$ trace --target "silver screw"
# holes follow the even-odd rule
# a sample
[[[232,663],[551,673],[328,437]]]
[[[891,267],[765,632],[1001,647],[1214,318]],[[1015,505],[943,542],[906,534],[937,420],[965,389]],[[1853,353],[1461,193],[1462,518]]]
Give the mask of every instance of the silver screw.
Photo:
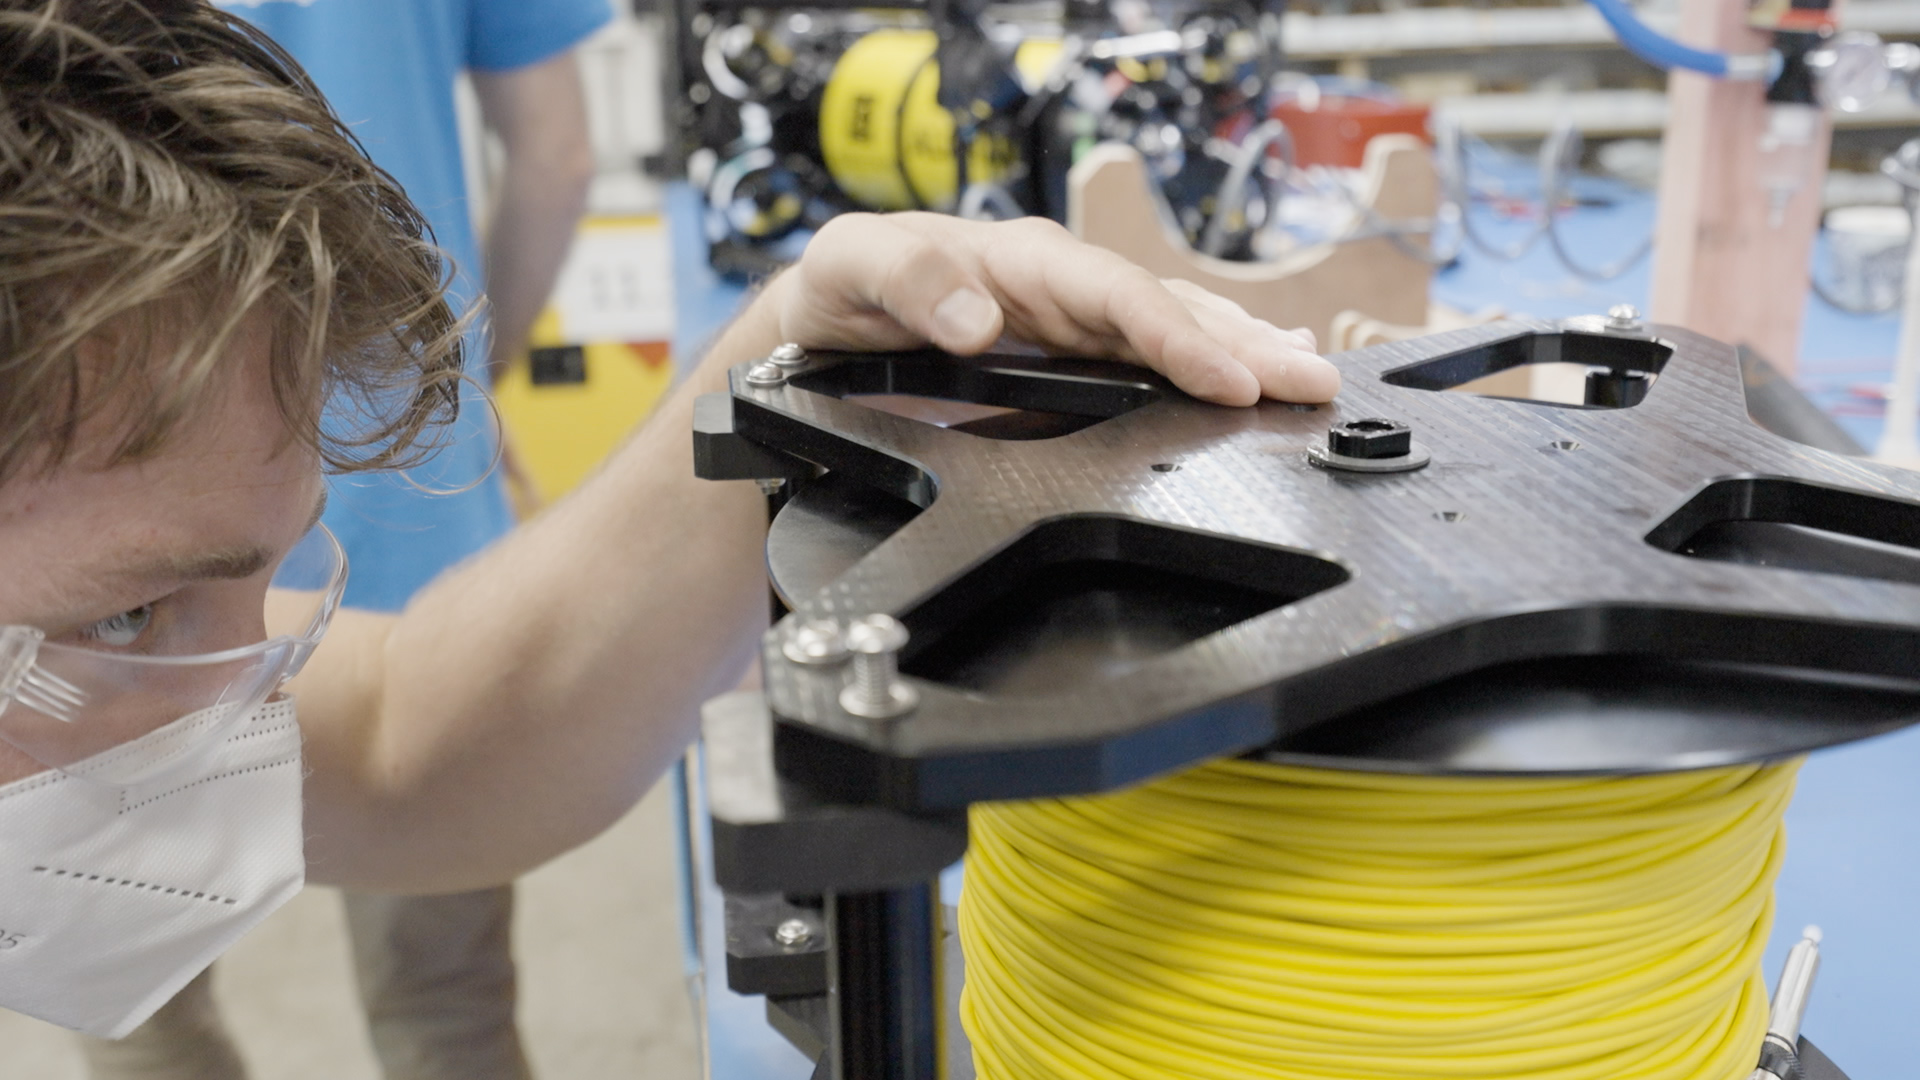
[[[791,368],[803,366],[808,363],[809,358],[805,350],[795,343],[785,343],[776,347],[769,355],[768,360],[772,363],[782,368]]]
[[[1640,312],[1635,306],[1628,304],[1619,304],[1608,308],[1608,328],[1620,330],[1638,330],[1644,325]]]
[[[784,947],[791,948],[807,944],[813,938],[813,931],[807,923],[797,918],[791,918],[780,923],[773,932],[773,937],[776,943]]]
[[[908,641],[908,630],[896,619],[886,614],[873,614],[854,621],[847,631],[846,640],[853,657],[853,681],[843,689],[840,698],[842,708],[853,715],[874,719],[890,719],[911,711],[917,704],[918,696],[913,687],[898,678],[898,652]]]
[[[849,656],[846,639],[837,621],[829,619],[813,619],[799,624],[783,644],[782,652],[791,662],[809,666],[826,666],[843,662]]]
[[[746,382],[751,386],[763,388],[772,388],[782,386],[786,381],[787,375],[784,369],[769,361],[763,361],[752,366],[747,373]]]

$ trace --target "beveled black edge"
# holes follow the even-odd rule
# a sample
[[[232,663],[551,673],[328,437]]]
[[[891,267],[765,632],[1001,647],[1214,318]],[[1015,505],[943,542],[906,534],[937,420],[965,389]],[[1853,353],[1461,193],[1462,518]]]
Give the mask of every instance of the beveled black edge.
[[[1739,473],[1708,479],[1645,536],[1647,544],[1672,554],[1703,528],[1718,522],[1761,522],[1804,526],[1908,548],[1920,549],[1920,501],[1800,477],[1763,473]],[[1910,521],[1862,518],[1857,512],[1876,502],[1903,509]],[[1836,529],[1817,523],[1822,519],[1846,526]]]
[[[700,395],[695,399],[693,429],[694,471],[697,478],[716,481],[737,480],[793,480],[811,478],[816,470],[810,463],[739,435],[734,423],[735,398],[726,393],[714,392]]]
[[[791,373],[786,383],[795,389],[843,400],[869,394],[903,394],[1003,408],[1024,409],[1106,419],[1120,416],[1177,392],[1169,381],[1145,368],[1114,361],[1079,358],[1052,358],[1000,353],[960,357],[929,349],[915,351],[863,353],[836,352],[813,354],[808,365]]]
[[[781,776],[837,803],[874,803],[912,814],[955,810],[972,802],[1098,793],[1248,750],[1371,704],[1459,676],[1515,661],[1618,655],[1639,655],[1910,679],[1920,670],[1920,627],[1640,604],[1592,604],[1507,613],[1456,625],[1393,643],[1217,701],[1126,728],[1114,728],[1101,716],[1089,715],[1085,737],[1071,741],[1023,742],[1013,730],[1004,741],[980,745],[976,718],[964,746],[940,735],[926,711],[897,723],[917,726],[913,739],[850,740],[805,722],[774,713],[774,761]],[[1849,737],[1820,742],[1818,749],[1884,732],[1884,726],[1868,726]]]
[[[1506,331],[1454,347],[1436,356],[1383,369],[1373,373],[1380,381],[1395,388],[1431,392],[1447,392],[1476,379],[1529,366],[1531,361],[1483,372],[1471,378],[1433,386],[1410,378],[1411,373],[1455,358],[1469,351],[1493,348],[1522,339],[1548,335],[1575,336],[1652,345],[1665,350],[1664,355],[1650,365],[1624,364],[1617,369],[1654,376],[1656,381],[1674,359],[1682,353],[1681,343],[1656,332],[1620,333],[1592,326],[1585,320],[1575,319],[1549,323],[1501,322],[1490,326]],[[1582,405],[1494,395],[1469,395],[1501,400],[1517,401],[1551,407],[1586,409],[1612,409],[1620,407]]]
[[[1259,691],[1218,702],[1108,737],[1071,743],[1024,744],[1010,743],[935,756],[891,754],[867,744],[848,741],[807,723],[775,716],[774,743],[775,766],[784,778],[833,802],[878,804],[905,813],[953,812],[978,802],[1096,793],[1129,786],[1186,766],[1255,749],[1278,736],[1271,691]]]
[[[891,889],[915,884],[935,875],[965,854],[968,835],[965,813],[909,813],[864,801],[845,800],[846,805],[814,805],[774,822],[735,823],[711,812],[713,875],[724,892],[808,894],[831,891]]]
[[[842,433],[830,432],[754,399],[735,396],[735,422],[742,437],[830,470],[844,470],[850,475],[858,474],[861,483],[924,508],[931,507],[938,497],[939,483],[936,473],[925,464]]]

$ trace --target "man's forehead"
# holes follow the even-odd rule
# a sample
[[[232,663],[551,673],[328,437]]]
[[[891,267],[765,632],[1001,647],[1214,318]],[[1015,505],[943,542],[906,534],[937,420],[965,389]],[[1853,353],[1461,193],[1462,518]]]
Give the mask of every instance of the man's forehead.
[[[0,561],[29,572],[0,582],[0,623],[26,620],[47,629],[103,617],[159,599],[192,583],[250,579],[272,565],[309,529],[324,505],[324,484],[316,467],[306,483],[258,484],[251,493],[262,497],[226,499],[216,505],[170,504],[166,499],[70,499],[37,512],[0,514]],[[20,505],[0,488],[0,501]]]
[[[108,575],[125,584],[189,583],[199,581],[248,579],[269,566],[295,541],[317,524],[327,504],[326,488],[321,486],[308,514],[298,531],[289,534],[283,522],[259,521],[246,531],[258,534],[252,539],[203,541],[186,538],[171,544],[122,553]]]

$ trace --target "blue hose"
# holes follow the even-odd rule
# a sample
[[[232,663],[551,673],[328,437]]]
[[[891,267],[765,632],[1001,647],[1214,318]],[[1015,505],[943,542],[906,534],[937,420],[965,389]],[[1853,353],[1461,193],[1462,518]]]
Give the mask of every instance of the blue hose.
[[[1718,78],[1727,77],[1729,69],[1729,58],[1727,54],[1696,49],[1680,43],[1659,33],[1640,21],[1626,0],[1589,0],[1608,23],[1623,46],[1640,58],[1661,69],[1681,68],[1706,74]]]

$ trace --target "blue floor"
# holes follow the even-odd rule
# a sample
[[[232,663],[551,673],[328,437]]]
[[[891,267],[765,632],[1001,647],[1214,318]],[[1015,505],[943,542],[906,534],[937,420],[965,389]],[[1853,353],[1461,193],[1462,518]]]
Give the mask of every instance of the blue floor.
[[[1803,924],[1818,923],[1825,932],[1824,956],[1805,1030],[1855,1080],[1908,1080],[1916,1071],[1908,1041],[1920,1026],[1920,728],[1818,755],[1807,764],[1789,817],[1790,851],[1778,889],[1778,917],[1766,965],[1770,984]],[[1808,306],[1797,379],[1804,390],[1866,446],[1873,446],[1881,425],[1880,388],[1889,380],[1899,324],[1895,316],[1849,316],[1812,299]],[[1599,312],[1622,301],[1647,308],[1649,269],[1645,263],[1610,284],[1589,285],[1565,270],[1542,244],[1520,260],[1503,264],[1470,252],[1433,282],[1435,299],[1470,311],[1497,304],[1517,316],[1556,317]],[[682,186],[670,193],[679,302],[676,356],[694,358],[737,308],[745,290],[717,278],[705,265],[695,196]],[[807,1080],[812,1068],[764,1024],[762,1003],[729,994],[719,971],[710,997],[715,1080]],[[1575,256],[1597,266],[1622,256],[1652,227],[1652,197],[1610,184],[1580,190],[1588,204],[1564,216],[1564,235]],[[1496,244],[1517,235],[1513,223],[1488,215],[1486,238]],[[718,895],[709,887],[709,957],[717,958]]]

